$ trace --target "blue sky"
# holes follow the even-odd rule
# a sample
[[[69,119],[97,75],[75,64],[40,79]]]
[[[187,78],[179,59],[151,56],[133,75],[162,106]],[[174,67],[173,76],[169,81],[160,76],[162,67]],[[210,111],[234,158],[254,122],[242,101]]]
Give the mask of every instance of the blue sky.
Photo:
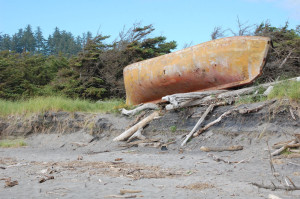
[[[140,22],[144,25],[153,24],[156,29],[153,36],[157,36],[161,35],[166,36],[168,40],[174,40],[178,42],[178,50],[186,43],[198,44],[210,40],[210,34],[215,26],[222,26],[224,29],[229,28],[236,29],[237,15],[242,22],[248,22],[249,25],[254,24],[258,24],[265,20],[269,20],[273,26],[282,26],[288,20],[290,24],[290,28],[294,28],[300,24],[300,0],[0,0],[0,32],[9,34],[13,34],[17,32],[19,28],[23,28],[28,24],[32,25],[34,30],[39,25],[46,37],[53,32],[56,26],[63,30],[73,33],[75,36],[80,35],[84,32],[90,31],[95,35],[99,33],[106,35],[111,35],[112,39],[116,38],[124,25],[128,28],[132,26],[133,23]]]

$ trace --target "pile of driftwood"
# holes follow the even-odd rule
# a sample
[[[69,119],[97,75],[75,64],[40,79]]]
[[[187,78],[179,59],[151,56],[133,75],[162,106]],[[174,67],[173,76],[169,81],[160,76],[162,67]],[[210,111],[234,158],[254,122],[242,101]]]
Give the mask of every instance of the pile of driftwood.
[[[289,141],[281,142],[277,143],[273,145],[273,148],[276,149],[275,151],[271,153],[272,156],[276,156],[281,154],[282,152],[286,151],[290,153],[300,153],[300,134],[295,134],[295,139]]]
[[[149,109],[154,110],[151,114],[146,117],[142,118],[144,116],[139,116],[133,125],[120,135],[115,138],[114,137],[114,141],[130,141],[136,138],[142,140],[146,138],[142,135],[142,131],[145,126],[154,119],[159,118],[163,108],[167,111],[180,108],[195,106],[208,106],[206,110],[200,118],[190,133],[187,134],[181,145],[182,147],[186,144],[188,140],[199,135],[205,131],[212,126],[220,122],[224,118],[234,113],[243,114],[260,111],[262,108],[275,102],[277,100],[271,100],[260,103],[258,106],[249,108],[234,108],[225,112],[215,120],[205,125],[204,127],[200,128],[201,125],[204,121],[207,116],[215,107],[220,106],[231,104],[242,96],[251,95],[262,95],[266,96],[270,93],[273,88],[273,85],[280,83],[283,81],[278,81],[276,82],[268,83],[257,86],[250,87],[234,90],[213,90],[200,92],[184,93],[180,93],[166,96],[161,99],[165,103],[155,104],[151,103],[143,104],[132,110],[123,109],[122,114],[129,116],[131,116],[141,112],[141,111]],[[296,77],[285,81],[300,81],[300,77]],[[258,90],[262,88],[265,89],[264,94],[259,94]]]

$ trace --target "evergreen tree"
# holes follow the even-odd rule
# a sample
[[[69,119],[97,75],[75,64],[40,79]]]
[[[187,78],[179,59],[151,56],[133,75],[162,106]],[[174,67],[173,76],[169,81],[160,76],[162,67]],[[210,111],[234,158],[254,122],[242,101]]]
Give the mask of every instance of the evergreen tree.
[[[24,43],[23,38],[24,34],[23,29],[19,29],[18,32],[19,33],[14,34],[12,38],[11,50],[18,53],[22,53],[24,48]]]
[[[5,35],[0,35],[1,36],[0,39],[0,49],[1,51],[6,50],[10,50],[11,46],[11,39],[9,35],[7,34],[3,34]]]
[[[24,51],[26,52],[30,52],[34,53],[35,51],[36,43],[34,35],[32,29],[30,25],[26,25],[28,26],[25,28],[22,40],[24,45]]]
[[[37,27],[36,32],[35,30],[35,35],[34,35],[35,37],[36,47],[35,51],[38,53],[45,53],[45,40],[44,38],[40,27]]]

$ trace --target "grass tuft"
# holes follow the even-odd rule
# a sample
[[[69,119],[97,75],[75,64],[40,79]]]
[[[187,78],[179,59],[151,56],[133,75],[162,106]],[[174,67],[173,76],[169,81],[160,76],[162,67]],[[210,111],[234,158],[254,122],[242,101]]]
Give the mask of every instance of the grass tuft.
[[[268,99],[278,98],[277,99],[287,98],[293,101],[300,102],[300,82],[298,81],[285,81],[285,82],[275,85],[273,89],[269,95],[268,94]]]
[[[27,146],[26,142],[22,139],[13,139],[15,140],[3,139],[5,140],[0,140],[0,147],[3,148],[10,148],[15,147],[13,148],[18,147]]]
[[[58,97],[38,97],[23,101],[14,101],[16,102],[1,100],[0,98],[0,115],[4,116],[9,115],[18,114],[37,113],[49,111],[61,111],[74,112],[78,111],[83,112],[99,112],[103,113],[108,112],[117,112],[119,107],[125,106],[125,101],[118,99],[114,99],[106,101],[98,102],[92,102],[87,100],[73,99],[62,97],[56,96]]]

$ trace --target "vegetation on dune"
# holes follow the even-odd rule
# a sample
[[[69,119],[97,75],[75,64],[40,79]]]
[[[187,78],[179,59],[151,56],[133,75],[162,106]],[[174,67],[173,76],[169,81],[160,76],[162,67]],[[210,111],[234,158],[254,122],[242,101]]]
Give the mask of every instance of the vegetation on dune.
[[[264,96],[263,94],[266,89],[262,88],[263,87],[258,87],[257,92],[257,94],[253,95],[249,95],[240,97],[236,102],[236,104],[246,104],[251,103],[260,102],[270,99],[268,100],[275,99],[288,99],[292,101],[300,103],[300,82],[298,81],[284,81],[284,82],[274,85],[272,91],[267,95],[269,96]]]
[[[0,140],[0,146],[1,148],[5,148],[18,147],[27,146],[26,141],[25,143],[24,139],[2,139],[4,140]]]
[[[269,95],[268,94],[268,99],[279,98],[277,99],[287,98],[293,101],[300,103],[300,82],[298,81],[286,81],[282,83],[275,85],[273,89]]]
[[[74,49],[74,38],[71,34],[56,28],[53,34],[49,36],[48,40],[42,39],[40,30],[34,35],[30,27],[20,31],[11,37],[8,35],[0,33],[0,65],[0,99],[16,100],[39,96],[62,95],[71,98],[77,98],[95,100],[108,98],[125,97],[125,91],[123,83],[123,68],[127,65],[139,61],[169,53],[176,48],[176,41],[167,42],[165,36],[150,37],[154,30],[153,25],[143,26],[136,24],[131,29],[120,31],[119,38],[109,44],[105,42],[109,36],[98,35],[93,38],[90,33],[83,38],[77,38],[80,51]]]
[[[27,100],[16,101],[12,102],[13,101],[0,100],[0,115],[4,116],[7,115],[17,114],[36,113],[44,112],[49,111],[64,111],[73,112],[77,111],[86,112],[100,112],[102,113],[119,111],[117,110],[125,105],[125,101],[119,99],[115,99],[104,101],[96,102],[92,102],[88,100],[75,99],[71,99],[63,97],[38,97]]]
[[[0,32],[0,100],[0,114],[4,115],[16,113],[37,112],[50,110],[77,111],[110,111],[115,106],[124,106],[122,100],[112,100],[108,102],[96,103],[91,102],[106,99],[125,99],[125,91],[123,83],[123,68],[132,63],[144,60],[169,53],[176,48],[176,41],[168,41],[165,36],[153,36],[154,29],[152,25],[143,26],[135,23],[131,28],[121,30],[118,38],[111,42],[107,42],[109,36],[99,35],[93,37],[89,31],[81,36],[74,37],[71,33],[57,29],[45,39],[39,26],[34,33],[30,25],[11,36]],[[229,31],[231,35],[252,35],[267,36],[272,38],[273,44],[269,57],[262,76],[256,81],[260,83],[281,78],[296,76],[300,74],[300,25],[295,29],[288,29],[288,22],[282,27],[274,27],[268,22],[264,22],[256,26],[248,26],[241,23],[238,18],[238,26],[239,30],[235,32],[230,29],[222,31],[221,27],[217,27],[212,34],[212,40],[229,35],[225,34]],[[293,100],[299,100],[299,83],[289,85],[276,86],[268,98],[283,97],[287,97]],[[239,100],[251,102],[266,100],[267,98],[259,96]],[[293,85],[293,88],[289,89]]]

